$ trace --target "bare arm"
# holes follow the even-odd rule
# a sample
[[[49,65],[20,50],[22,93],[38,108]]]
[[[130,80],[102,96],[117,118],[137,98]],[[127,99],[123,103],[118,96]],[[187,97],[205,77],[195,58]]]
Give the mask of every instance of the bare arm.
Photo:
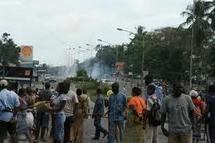
[[[165,129],[166,113],[162,113],[161,120],[161,129],[164,135],[167,137],[169,136],[169,131],[168,133],[167,129]]]

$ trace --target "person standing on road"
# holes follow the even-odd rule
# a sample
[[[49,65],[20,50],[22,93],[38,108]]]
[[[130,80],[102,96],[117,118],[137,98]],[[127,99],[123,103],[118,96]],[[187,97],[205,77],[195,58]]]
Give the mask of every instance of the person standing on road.
[[[146,107],[145,101],[144,100],[141,96],[141,92],[142,92],[140,88],[136,87],[135,86],[132,90],[132,97],[129,99],[127,113],[127,119],[125,127],[125,139],[124,143],[144,143],[144,130],[142,125],[143,123],[143,119]],[[146,143],[148,143],[147,141]]]
[[[16,113],[18,109],[20,106],[19,98],[17,94],[15,92],[7,90],[8,82],[5,80],[1,80],[0,83],[0,143],[4,143],[4,139],[8,138],[7,137],[7,132],[10,134],[11,140],[12,143],[16,143],[18,142],[16,130]]]
[[[33,127],[33,119],[34,121],[33,114],[29,111],[31,110],[27,109],[27,102],[26,102],[24,97],[26,96],[26,92],[24,88],[20,88],[18,92],[19,99],[20,103],[20,111],[17,112],[17,124],[16,128],[18,136],[19,135],[24,134],[28,140],[30,142],[28,143],[33,143],[33,141],[31,131]],[[32,120],[30,121],[29,122],[29,118],[30,116]]]
[[[173,95],[168,96],[164,99],[161,110],[162,114],[162,119],[161,128],[164,135],[168,137],[168,143],[192,143],[192,129],[193,125],[192,123],[194,114],[195,106],[192,101],[190,97],[190,96],[183,94],[183,90],[182,86],[175,84],[173,88]],[[168,131],[166,130],[164,126],[166,119],[166,113],[168,116]]]
[[[151,75],[147,75],[145,78],[145,83],[146,87],[146,90],[148,86],[150,85],[154,85],[155,87],[155,94],[159,100],[160,103],[162,103],[163,99],[163,91],[162,87],[155,84],[153,80],[153,77]],[[145,89],[144,95],[146,100],[147,100],[149,96],[147,92],[147,89],[146,91]]]
[[[108,131],[101,126],[101,119],[104,114],[104,98],[102,94],[102,92],[100,88],[98,88],[97,91],[97,97],[94,107],[93,111],[92,118],[94,118],[94,125],[96,129],[95,136],[91,139],[95,140],[99,140],[100,136],[100,132],[104,133],[103,134],[103,138],[105,138],[108,133]]]
[[[112,88],[113,94],[109,99],[108,115],[109,125],[109,130],[107,143],[114,143],[115,135],[115,131],[116,127],[118,127],[120,136],[120,142],[123,143],[124,141],[124,128],[125,112],[127,105],[125,104],[127,104],[125,95],[119,92],[119,84],[115,82],[115,83],[112,84]]]
[[[41,135],[40,139],[43,141],[47,141],[45,139],[45,132],[48,131],[50,117],[50,113],[48,112],[41,111],[37,111],[36,122],[36,128],[37,126],[36,133],[36,138],[35,140],[39,139],[40,129],[41,131]],[[39,96],[38,101],[50,101],[50,99],[52,95],[52,93],[50,89],[50,84],[51,83],[47,82],[45,84],[45,89],[43,89],[40,93],[39,91]]]
[[[147,106],[146,111],[147,109],[145,116],[145,139],[146,143],[158,143],[158,126],[153,124],[153,119],[154,121],[156,117],[155,115],[155,111],[153,111],[153,107],[154,108],[156,103],[158,103],[160,105],[159,101],[156,95],[155,94],[156,87],[153,85],[149,85],[147,88],[147,93],[149,96],[147,100]]]
[[[78,143],[82,143],[84,142],[83,139],[83,135],[84,129],[83,125],[84,123],[84,119],[87,115],[87,112],[86,112],[88,108],[88,101],[89,101],[87,97],[88,96],[82,96],[82,91],[81,89],[77,89],[76,92],[78,99],[79,102],[78,105],[76,114],[74,115],[75,117],[75,122],[72,124],[73,130],[74,141]]]
[[[207,98],[206,114],[208,123],[209,131],[209,133],[210,143],[215,143],[215,84],[213,84],[209,86],[209,94]]]
[[[66,120],[64,124],[65,128],[64,129],[65,134],[64,139],[64,143],[66,143],[70,142],[71,136],[70,132],[72,125],[74,122],[75,121],[74,114],[76,114],[78,103],[79,103],[77,95],[74,91],[70,90],[69,91],[67,94],[68,99],[69,98],[66,102],[66,104],[64,110],[66,116]],[[67,83],[68,89],[70,86],[70,81],[63,81]]]
[[[199,95],[197,91],[193,90],[191,90],[189,94],[191,97],[192,101],[196,108],[194,112],[195,113],[194,116],[194,121],[193,136],[193,142],[196,142],[194,141],[198,142],[201,138],[201,133],[202,121],[203,121],[202,119],[204,111],[204,105],[202,101],[200,100],[202,99],[198,99]]]
[[[85,106],[84,109],[83,113],[84,111],[84,118],[87,119],[90,112],[90,98],[87,94],[87,90],[85,89],[82,90],[81,98],[84,102],[84,105],[82,106]]]
[[[51,106],[49,110],[52,112],[53,112],[53,118],[54,126],[53,131],[54,143],[63,143],[64,137],[64,130],[65,114],[63,110],[66,104],[66,99],[67,101],[66,94],[68,93],[69,89],[65,84],[64,82],[60,82],[58,85],[57,89],[58,94],[51,97]]]

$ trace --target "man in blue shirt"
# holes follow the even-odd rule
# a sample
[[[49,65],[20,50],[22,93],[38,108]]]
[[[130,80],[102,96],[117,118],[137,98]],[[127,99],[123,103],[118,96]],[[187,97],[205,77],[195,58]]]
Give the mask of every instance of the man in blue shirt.
[[[97,89],[97,97],[93,111],[92,117],[94,118],[94,125],[96,129],[95,135],[96,136],[92,139],[97,140],[100,138],[100,133],[101,131],[104,135],[103,138],[107,135],[108,131],[101,126],[101,119],[104,113],[104,97],[103,97],[101,89],[99,89],[101,88]]]
[[[155,87],[155,94],[159,100],[160,103],[162,103],[163,97],[163,90],[161,86],[156,85],[153,81],[153,77],[151,75],[147,75],[145,78],[145,82],[146,88],[147,89],[148,86],[150,85],[154,85]],[[145,99],[148,99],[149,95],[148,97],[147,90],[146,90],[145,90],[144,93]]]
[[[126,103],[126,99],[125,95],[119,92],[119,84],[117,83],[113,83],[112,86],[113,95],[109,97],[109,109],[108,114],[109,126],[108,143],[114,143],[115,136],[115,132],[116,126],[119,130],[120,140],[121,143],[123,143],[124,135],[124,121],[125,117]]]
[[[7,89],[8,83],[6,80],[1,80],[0,83],[0,130],[0,143],[3,143],[5,138],[7,137],[7,131],[10,134],[12,143],[17,143],[16,128],[16,124],[15,120],[16,116],[16,111],[17,109],[20,105],[19,99],[18,95],[14,92]]]
[[[209,86],[209,95],[207,97],[207,103],[206,114],[208,118],[209,132],[209,136],[211,143],[215,143],[215,84],[213,84]]]

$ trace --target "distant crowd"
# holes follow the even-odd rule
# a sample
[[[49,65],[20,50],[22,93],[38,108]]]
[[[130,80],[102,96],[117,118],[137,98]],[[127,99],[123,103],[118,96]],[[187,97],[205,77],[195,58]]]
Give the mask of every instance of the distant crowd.
[[[44,89],[39,91],[33,90],[29,87],[25,88],[20,88],[17,93],[11,90],[7,89],[9,83],[5,80],[0,80],[0,143],[3,143],[5,139],[9,139],[13,143],[18,143],[18,136],[24,134],[30,143],[41,141],[46,143],[49,137],[55,143],[84,143],[84,139],[83,135],[84,129],[84,121],[91,116],[94,120],[95,134],[92,140],[99,140],[102,132],[102,138],[107,138],[107,143],[160,143],[158,129],[159,127],[167,138],[169,143],[192,143],[204,140],[208,143],[215,143],[215,83],[209,85],[207,94],[203,96],[197,89],[193,89],[186,93],[183,87],[178,83],[174,84],[172,93],[168,95],[165,94],[162,87],[154,83],[151,76],[145,77],[145,90],[143,91],[138,87],[133,87],[130,95],[124,95],[127,93],[120,91],[120,86],[118,82],[113,83],[106,94],[99,86],[96,91],[97,97],[91,115],[90,106],[91,101],[86,89],[77,89],[74,91],[70,88],[71,80],[65,80],[59,83],[54,91],[50,90],[50,83],[44,83]],[[104,128],[101,122],[104,116],[108,116],[108,129]]]

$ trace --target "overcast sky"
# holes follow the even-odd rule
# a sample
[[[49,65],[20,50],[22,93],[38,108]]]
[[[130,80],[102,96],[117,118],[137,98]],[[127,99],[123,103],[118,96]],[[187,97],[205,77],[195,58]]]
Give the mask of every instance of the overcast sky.
[[[93,45],[100,44],[97,40],[99,38],[114,44],[129,43],[129,34],[127,33],[117,31],[116,28],[119,27],[135,32],[135,28],[139,25],[145,26],[149,30],[169,26],[176,26],[183,22],[184,18],[179,14],[186,9],[187,5],[192,3],[192,0],[0,0],[0,33],[8,32],[18,45],[33,45],[34,49],[34,59],[40,61],[40,63],[47,63],[53,65],[63,65],[68,64],[69,57],[68,56],[68,48],[76,48],[80,46],[83,48],[92,48],[86,46],[86,43]],[[76,53],[74,58],[79,58],[82,60],[90,56],[89,50],[87,50],[81,52],[83,54],[78,54],[76,50],[71,53]]]

